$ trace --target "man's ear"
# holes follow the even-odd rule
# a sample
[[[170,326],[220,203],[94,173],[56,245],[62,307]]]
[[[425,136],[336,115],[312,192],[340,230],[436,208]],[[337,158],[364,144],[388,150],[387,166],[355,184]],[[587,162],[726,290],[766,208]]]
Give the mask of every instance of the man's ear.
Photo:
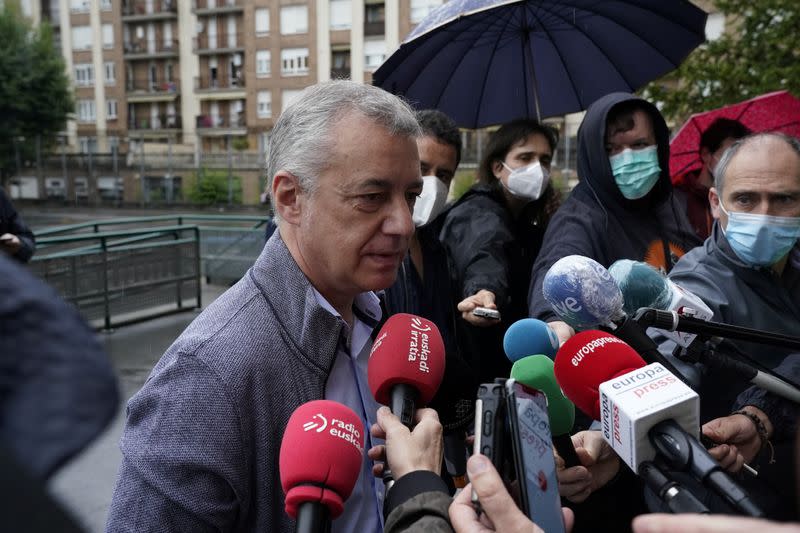
[[[495,160],[492,164],[492,171],[494,176],[499,180],[501,179],[502,172],[504,168],[504,167],[501,161],[497,160]]]
[[[703,146],[700,150],[700,158],[704,165],[708,168],[712,168],[712,161],[713,155],[709,149]]]
[[[293,225],[299,224],[301,212],[301,191],[298,178],[292,174],[283,170],[279,170],[273,178],[272,187],[272,199],[275,211],[279,214],[283,221]]]
[[[709,202],[713,218],[719,220],[720,217],[719,196],[715,187],[711,187],[709,190]]]

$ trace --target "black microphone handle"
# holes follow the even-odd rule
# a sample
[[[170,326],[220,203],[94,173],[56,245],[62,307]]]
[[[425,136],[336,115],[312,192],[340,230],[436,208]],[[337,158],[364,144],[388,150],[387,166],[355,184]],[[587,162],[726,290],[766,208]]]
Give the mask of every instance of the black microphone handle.
[[[408,384],[399,383],[392,386],[390,394],[390,408],[392,413],[397,416],[404,425],[410,429],[413,429],[416,408],[416,404],[418,397],[418,393],[416,389]]]
[[[664,502],[672,513],[697,513],[706,514],[710,512],[708,508],[690,491],[673,480],[654,463],[650,461],[645,461],[639,465],[639,475],[653,492],[658,497]]]
[[[298,507],[296,522],[295,533],[329,533],[331,530],[331,523],[330,512],[326,506],[318,502],[303,502]]]
[[[722,468],[698,440],[684,431],[676,421],[669,419],[656,423],[648,432],[648,436],[657,453],[670,468],[689,473],[706,486],[713,490],[745,514],[755,517],[764,517],[763,512],[750,500],[748,495]]]
[[[566,469],[575,466],[581,466],[581,463],[577,455],[570,435],[568,434],[556,435],[552,435],[552,441],[554,446],[558,452],[559,456],[564,460]]]

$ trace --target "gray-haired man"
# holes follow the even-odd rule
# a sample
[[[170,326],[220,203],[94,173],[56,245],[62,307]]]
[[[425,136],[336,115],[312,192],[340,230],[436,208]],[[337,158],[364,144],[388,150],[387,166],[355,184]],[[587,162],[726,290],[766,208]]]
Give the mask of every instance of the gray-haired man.
[[[141,391],[129,401],[127,425],[120,444],[124,456],[109,516],[108,531],[283,531],[293,529],[293,522],[284,512],[284,496],[279,482],[278,453],[283,431],[293,410],[306,401],[323,398],[342,402],[360,414],[367,429],[374,422],[377,408],[366,382],[366,365],[371,343],[370,334],[382,315],[374,291],[392,285],[413,231],[412,208],[422,187],[416,143],[419,127],[411,110],[397,98],[374,87],[339,80],[310,87],[281,116],[273,131],[268,164],[271,198],[280,226],[244,278],[207,308],[166,352]],[[334,531],[381,531],[382,483],[371,476],[369,460],[365,459],[360,478],[342,516],[334,522]]]

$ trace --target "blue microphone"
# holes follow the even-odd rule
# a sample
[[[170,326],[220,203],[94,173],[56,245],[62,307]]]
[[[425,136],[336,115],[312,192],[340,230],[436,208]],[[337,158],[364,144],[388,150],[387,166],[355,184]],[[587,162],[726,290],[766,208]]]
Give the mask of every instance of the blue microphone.
[[[513,363],[525,357],[542,354],[553,360],[559,347],[559,341],[553,330],[543,321],[531,318],[525,318],[513,323],[506,332],[503,341],[504,352],[509,360]]]

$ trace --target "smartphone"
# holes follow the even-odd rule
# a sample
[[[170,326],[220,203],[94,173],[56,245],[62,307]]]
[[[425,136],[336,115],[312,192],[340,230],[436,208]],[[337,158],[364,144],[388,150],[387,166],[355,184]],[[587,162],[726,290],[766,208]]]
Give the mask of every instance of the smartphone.
[[[502,473],[504,464],[506,439],[505,435],[506,429],[506,402],[504,396],[504,380],[500,382],[479,384],[476,398],[475,419],[475,435],[473,449],[473,454],[482,454],[489,458],[497,470]],[[472,502],[476,509],[480,510],[477,494],[473,490],[472,497]]]
[[[476,316],[494,320],[500,320],[501,318],[500,312],[494,309],[487,308],[483,307],[477,307],[471,312]]]
[[[547,533],[565,533],[565,526],[563,520],[547,406],[547,397],[543,392],[528,387],[511,378],[506,381],[505,386],[510,438],[512,446],[515,469],[520,491],[520,506],[525,514]]]

